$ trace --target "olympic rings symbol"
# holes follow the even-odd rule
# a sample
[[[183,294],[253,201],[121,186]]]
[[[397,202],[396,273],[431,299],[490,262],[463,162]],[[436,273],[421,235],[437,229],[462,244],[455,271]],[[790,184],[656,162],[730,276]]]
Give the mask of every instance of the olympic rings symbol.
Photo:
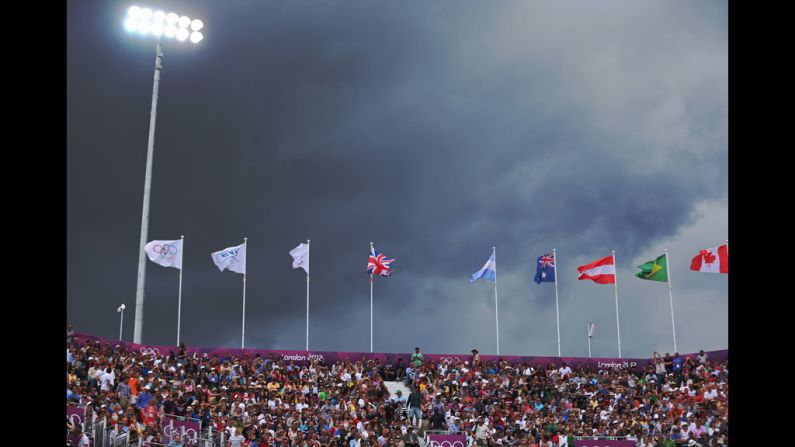
[[[155,348],[147,348],[143,347],[141,348],[140,349],[140,353],[144,355],[155,357],[160,355],[159,349]]]
[[[464,447],[464,443],[461,441],[441,441],[441,442],[433,440],[430,440],[429,447]]]
[[[168,255],[172,255],[177,253],[177,247],[172,244],[165,244],[161,245],[157,244],[159,245],[154,245],[152,249],[154,253],[160,254],[164,256]]]
[[[179,434],[183,438],[183,442],[186,442],[185,446],[189,446],[198,441],[198,435],[197,431],[191,428],[186,429],[184,426],[177,428],[173,427],[173,422],[167,425],[163,425],[163,433],[168,437],[169,441],[174,435]]]

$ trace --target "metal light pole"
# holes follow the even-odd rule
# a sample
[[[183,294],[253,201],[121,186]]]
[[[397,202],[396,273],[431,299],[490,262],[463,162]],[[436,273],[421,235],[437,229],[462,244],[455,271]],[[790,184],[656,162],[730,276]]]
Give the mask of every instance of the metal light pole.
[[[117,309],[117,313],[120,313],[120,321],[119,338],[120,342],[122,340],[122,336],[123,332],[122,333],[123,325],[123,314],[126,307],[125,304],[121,304]]]
[[[128,9],[128,16],[124,23],[125,28],[131,32],[136,32],[144,35],[157,37],[156,56],[151,110],[147,153],[141,231],[140,236],[135,315],[134,338],[134,343],[141,343],[143,327],[144,293],[146,268],[144,247],[147,242],[150,200],[151,179],[158,93],[163,54],[161,36],[184,41],[190,37],[190,42],[197,43],[203,39],[203,35],[198,31],[204,27],[202,21],[197,19],[193,20],[186,16],[181,17],[174,13],[166,13],[160,10],[153,12],[147,8],[133,6]],[[193,30],[192,34],[189,29]]]

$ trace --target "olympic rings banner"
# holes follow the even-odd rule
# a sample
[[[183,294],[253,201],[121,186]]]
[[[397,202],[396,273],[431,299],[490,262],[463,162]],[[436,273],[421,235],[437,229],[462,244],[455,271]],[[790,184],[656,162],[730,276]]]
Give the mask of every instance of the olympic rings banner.
[[[333,363],[348,361],[352,363],[378,359],[383,365],[387,360],[396,366],[398,359],[403,359],[405,365],[409,364],[411,354],[407,353],[380,353],[283,350],[239,349],[186,347],[186,355],[191,356],[196,355],[201,358],[205,353],[210,357],[226,358],[232,356],[252,359],[258,356],[265,359],[271,357],[298,364],[305,364],[310,361]],[[651,358],[586,358],[580,357],[480,355],[481,364],[497,361],[506,361],[510,364],[528,364],[534,367],[544,367],[549,364],[560,365],[564,362],[572,367],[589,365],[597,369],[628,369],[639,370],[653,364]],[[78,333],[74,338],[81,346],[87,343],[102,343],[113,347],[118,346],[127,351],[136,351],[147,356],[169,355],[178,353],[178,346],[152,345],[144,345]],[[426,361],[441,362],[452,365],[470,363],[472,356],[464,354],[423,354]],[[728,359],[728,349],[706,352],[710,360],[721,362]],[[697,362],[697,353],[685,354],[685,356]]]
[[[191,446],[198,445],[198,439],[200,431],[200,421],[164,416],[161,419],[161,425],[163,434],[166,438],[165,442],[171,442],[173,434],[179,434],[181,438],[182,446],[188,447]]]
[[[631,440],[574,440],[574,447],[636,447],[636,442]]]
[[[466,435],[444,435],[428,434],[426,438],[426,442],[428,447],[466,447],[467,443]]]
[[[85,411],[86,413],[85,407],[80,407],[68,405],[67,408],[67,417],[72,424],[80,426],[84,422],[85,418]]]

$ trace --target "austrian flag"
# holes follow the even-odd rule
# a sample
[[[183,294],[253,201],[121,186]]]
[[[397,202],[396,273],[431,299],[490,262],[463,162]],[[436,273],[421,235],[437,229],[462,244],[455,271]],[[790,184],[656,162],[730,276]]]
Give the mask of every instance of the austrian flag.
[[[728,261],[728,245],[722,245],[720,246],[701,250],[696,256],[692,259],[690,269],[694,271],[702,272],[728,274],[729,270]]]
[[[589,264],[581,266],[577,268],[580,273],[578,280],[590,279],[599,284],[611,284],[615,283],[615,269],[613,256],[612,255],[593,262]]]
[[[390,276],[392,272],[391,264],[395,259],[391,258],[387,258],[382,254],[375,251],[371,244],[371,251],[368,262],[367,273],[371,275]]]

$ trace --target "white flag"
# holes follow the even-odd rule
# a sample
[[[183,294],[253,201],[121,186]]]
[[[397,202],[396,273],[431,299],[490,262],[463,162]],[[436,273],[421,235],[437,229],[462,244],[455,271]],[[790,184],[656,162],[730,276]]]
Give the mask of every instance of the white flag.
[[[178,240],[167,241],[163,240],[155,240],[150,242],[145,245],[144,249],[149,259],[157,264],[166,267],[173,267],[181,269],[182,265],[182,239]]]
[[[245,275],[246,269],[246,245],[245,243],[238,246],[226,248],[220,251],[212,253],[211,257],[216,266],[222,271],[228,268],[231,271],[243,274]]]
[[[293,259],[293,268],[303,268],[308,276],[309,272],[309,245],[302,243],[296,247],[289,252]]]
[[[594,336],[595,332],[595,323],[589,323],[589,326],[588,335],[591,339]]]

